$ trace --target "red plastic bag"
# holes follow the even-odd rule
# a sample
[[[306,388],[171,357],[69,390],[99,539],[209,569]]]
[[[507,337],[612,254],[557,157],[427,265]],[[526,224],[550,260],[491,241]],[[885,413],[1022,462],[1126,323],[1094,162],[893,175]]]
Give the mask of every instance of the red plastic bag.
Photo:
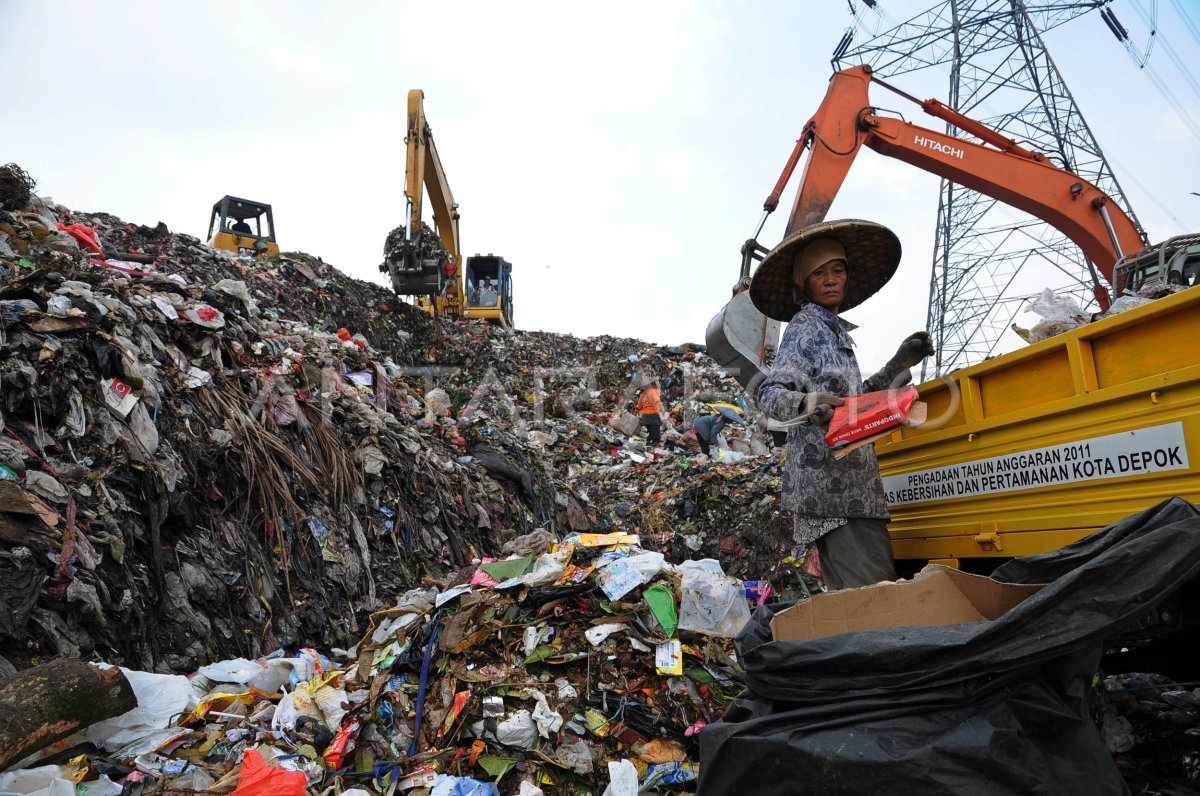
[[[59,230],[68,234],[75,238],[82,246],[98,255],[103,260],[107,259],[99,243],[96,231],[95,229],[86,225],[78,223],[70,225],[64,225],[58,222],[57,226]]]
[[[255,749],[245,751],[237,787],[232,796],[306,796],[306,787],[307,779],[304,773],[267,765],[261,753]]]

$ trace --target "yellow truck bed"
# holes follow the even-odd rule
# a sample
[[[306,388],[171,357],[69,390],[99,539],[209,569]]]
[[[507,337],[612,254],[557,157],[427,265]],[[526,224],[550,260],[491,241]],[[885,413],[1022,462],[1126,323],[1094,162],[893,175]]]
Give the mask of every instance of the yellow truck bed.
[[[904,428],[875,444],[893,519],[889,525],[896,558],[957,564],[960,559],[1014,557],[1053,550],[1174,495],[1200,503],[1200,290],[1195,287],[921,385],[920,396],[929,406],[928,422],[919,429]]]

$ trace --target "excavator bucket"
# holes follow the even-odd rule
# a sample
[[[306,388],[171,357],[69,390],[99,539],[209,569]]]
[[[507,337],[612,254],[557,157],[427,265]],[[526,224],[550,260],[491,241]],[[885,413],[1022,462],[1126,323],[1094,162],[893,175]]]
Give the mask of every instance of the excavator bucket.
[[[706,332],[706,343],[709,356],[733,375],[744,388],[748,388],[760,373],[766,373],[777,349],[781,326],[780,322],[767,317],[754,306],[747,290],[736,294],[709,322]]]

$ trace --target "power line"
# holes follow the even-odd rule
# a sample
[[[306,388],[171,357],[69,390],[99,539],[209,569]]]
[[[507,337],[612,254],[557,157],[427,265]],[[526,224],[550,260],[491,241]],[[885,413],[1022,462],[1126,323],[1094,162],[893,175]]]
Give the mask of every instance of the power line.
[[[1193,40],[1200,44],[1200,30],[1190,17],[1184,6],[1177,0],[1171,0],[1172,5],[1192,35]]]
[[[1144,73],[1159,93],[1196,139],[1200,143],[1200,127],[1167,84],[1158,74],[1156,69],[1148,63],[1150,53],[1157,30],[1156,26],[1157,2],[1153,6],[1154,16],[1149,15],[1134,1],[1134,8],[1149,26],[1151,31],[1151,39],[1144,54],[1139,52],[1135,45],[1131,42],[1128,32],[1109,8],[1102,9],[1100,13],[1101,17],[1115,37],[1125,48],[1137,67]],[[1200,96],[1200,88],[1174,52],[1164,39],[1164,48],[1196,92]]]
[[[1185,65],[1163,32],[1157,29],[1157,0],[1153,1],[1151,15],[1147,13],[1138,2],[1132,3],[1135,9],[1150,28],[1151,39],[1144,55],[1143,62],[1148,62],[1155,37],[1162,42],[1162,46],[1170,59],[1196,94],[1200,98],[1200,84]]]

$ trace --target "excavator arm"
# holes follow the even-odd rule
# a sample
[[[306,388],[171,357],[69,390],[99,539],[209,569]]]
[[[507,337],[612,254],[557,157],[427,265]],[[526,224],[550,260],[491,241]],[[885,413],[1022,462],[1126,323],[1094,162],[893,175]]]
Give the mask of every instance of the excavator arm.
[[[427,191],[438,234],[445,248],[457,261],[460,255],[458,235],[459,225],[458,205],[454,200],[423,110],[423,90],[415,89],[408,92],[408,118],[405,196],[408,215],[407,222],[410,229],[420,230],[423,190]]]
[[[862,65],[834,73],[821,105],[805,127],[774,188],[764,204],[763,222],[776,207],[803,155],[808,152],[795,202],[786,229],[787,234],[823,220],[863,145],[1011,205],[1053,225],[1079,246],[1092,265],[1094,295],[1102,310],[1110,307],[1110,294],[1100,275],[1120,294],[1127,262],[1146,246],[1144,236],[1133,220],[1097,186],[1052,163],[1044,156],[933,99],[921,101],[872,77],[871,66]],[[758,381],[778,338],[780,328],[755,309],[746,294],[752,262],[766,252],[753,238],[744,244],[740,281],[732,300],[710,321],[705,335],[710,354],[750,389]],[[920,105],[922,109],[979,139],[983,144],[961,139],[896,118],[880,116],[869,97],[872,81]]]
[[[932,99],[922,102],[892,88],[888,88],[921,105],[924,110],[983,140],[982,144],[940,133],[897,118],[879,116],[867,97],[872,79],[870,66],[862,65],[834,73],[823,104],[807,125],[766,207],[772,210],[805,148],[811,149],[788,225],[788,232],[822,221],[857,155],[863,146],[997,199],[1045,221],[1075,242],[1108,283],[1121,292],[1114,266],[1124,256],[1139,252],[1147,243],[1137,225],[1098,187],[1053,163],[1043,156]],[[1100,308],[1107,309],[1111,300],[1106,286],[1096,279],[1093,289]]]
[[[385,262],[379,267],[390,274],[395,292],[400,295],[415,296],[415,304],[422,309],[444,317],[461,317],[464,303],[460,257],[458,205],[454,200],[423,109],[423,90],[411,90],[408,95],[408,122],[406,139],[405,210],[404,225],[392,231],[385,242]],[[427,193],[436,228],[436,234],[422,222],[423,201]]]

